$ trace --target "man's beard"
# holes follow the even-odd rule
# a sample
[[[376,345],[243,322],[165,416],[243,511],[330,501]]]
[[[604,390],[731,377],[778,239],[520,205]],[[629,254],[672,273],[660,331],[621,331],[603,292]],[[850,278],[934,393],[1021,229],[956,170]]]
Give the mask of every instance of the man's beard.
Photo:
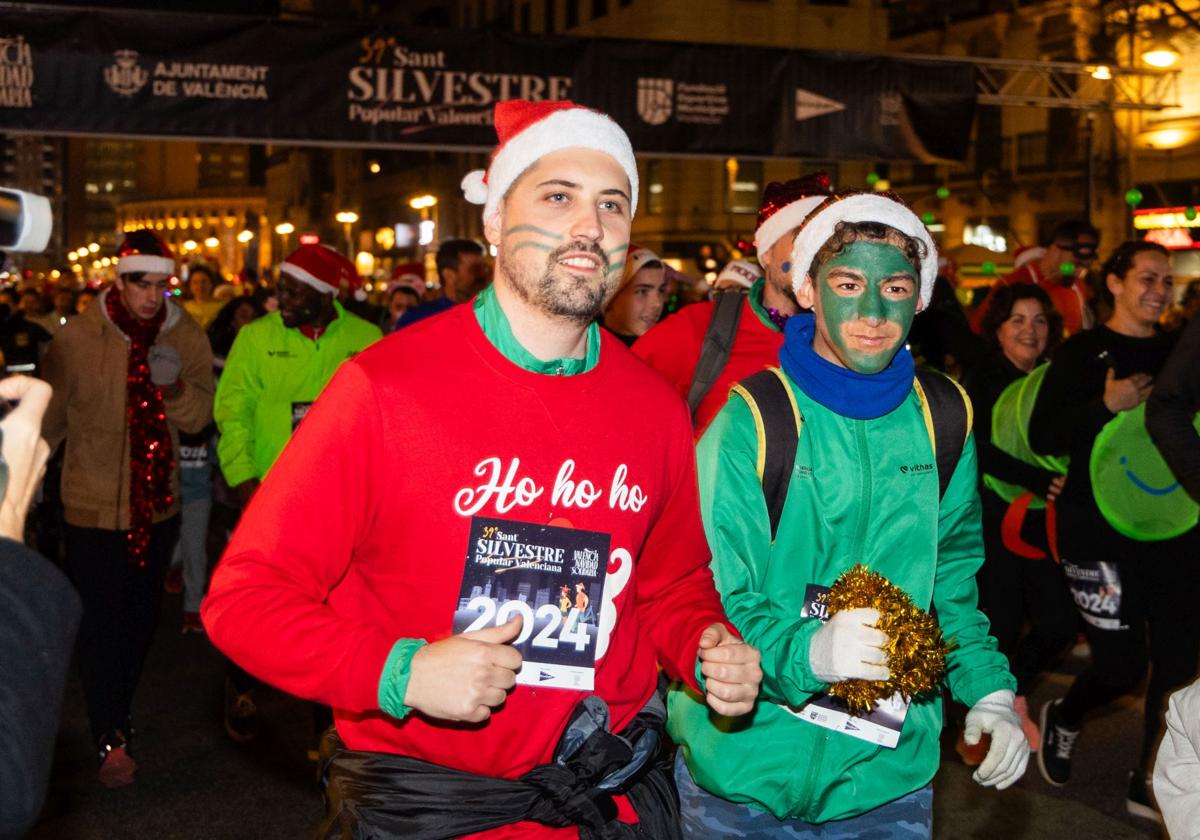
[[[516,294],[524,301],[550,315],[566,319],[581,325],[592,323],[602,314],[607,299],[615,289],[617,277],[609,272],[609,259],[596,243],[571,243],[562,246],[549,254],[543,273],[537,278],[524,275],[511,261],[501,259],[500,269]],[[600,260],[603,272],[601,280],[598,284],[572,275],[557,263],[562,257],[570,252],[584,252],[594,255]]]

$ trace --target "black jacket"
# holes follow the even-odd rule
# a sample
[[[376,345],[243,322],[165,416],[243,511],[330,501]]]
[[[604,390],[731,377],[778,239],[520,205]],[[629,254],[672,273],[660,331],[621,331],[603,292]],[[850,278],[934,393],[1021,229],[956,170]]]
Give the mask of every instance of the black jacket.
[[[1177,479],[1194,500],[1200,503],[1200,437],[1193,426],[1193,418],[1200,403],[1200,317],[1195,317],[1184,329],[1175,348],[1157,378],[1146,408],[1146,424],[1152,438]]]

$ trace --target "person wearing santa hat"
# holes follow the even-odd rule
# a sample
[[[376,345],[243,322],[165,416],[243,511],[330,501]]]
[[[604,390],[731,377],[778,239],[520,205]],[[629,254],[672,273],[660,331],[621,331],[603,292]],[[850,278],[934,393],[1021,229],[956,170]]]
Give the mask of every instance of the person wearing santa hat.
[[[667,281],[664,264],[655,253],[642,246],[631,245],[626,261],[621,283],[605,308],[603,322],[605,327],[628,347],[660,320],[667,297]]]
[[[1015,283],[1032,283],[1046,290],[1062,319],[1065,337],[1093,327],[1097,322],[1091,286],[1088,282],[1090,268],[1096,258],[1098,243],[1098,231],[1089,221],[1075,219],[1059,223],[1043,245],[1018,252],[1012,272],[996,281],[994,288]],[[972,315],[972,327],[978,332],[991,301],[991,291]]]
[[[419,307],[426,288],[424,266],[420,263],[404,263],[396,266],[392,272],[392,277],[387,287],[386,305],[379,324],[385,335],[395,330],[398,319],[408,311]]]
[[[43,376],[55,391],[44,420],[43,435],[53,448],[66,439],[62,492],[65,518],[66,569],[84,604],[77,657],[103,784],[111,787],[132,783],[137,766],[130,752],[130,707],[155,627],[165,571],[178,533],[180,504],[180,432],[197,433],[212,420],[212,354],[204,331],[168,296],[176,259],[164,241],[151,230],[128,232],[118,251],[116,280],[82,316],[68,320],[50,344],[43,363]]]
[[[343,365],[254,499],[217,569],[202,613],[212,641],[246,668],[290,693],[328,703],[335,709],[336,732],[323,743],[322,776],[328,813],[318,837],[344,835],[508,838],[679,837],[678,813],[662,748],[664,709],[656,691],[659,669],[689,684],[716,714],[739,715],[752,710],[760,673],[757,652],[739,639],[720,608],[698,512],[694,453],[686,409],[673,391],[596,322],[619,282],[638,196],[637,169],[629,139],[610,117],[567,101],[505,101],[494,108],[499,143],[487,168],[464,178],[464,193],[483,208],[486,238],[497,250],[493,282],[470,303],[396,333]],[[584,594],[597,622],[583,621],[573,600],[564,618],[557,596],[563,585]],[[639,406],[639,435],[628,435],[629,405]],[[317,481],[318,492],[295,491]]]
[[[217,455],[224,478],[243,507],[247,505],[312,404],[341,364],[380,338],[380,329],[345,310],[337,299],[339,292],[355,290],[361,281],[353,264],[337,251],[323,244],[302,245],[281,263],[276,287],[279,309],[241,328],[230,350],[216,390],[214,413],[219,432]],[[230,668],[227,688],[225,726],[230,737],[239,742],[251,740],[257,732],[256,708],[252,694],[254,682],[238,669]]]
[[[791,243],[806,215],[831,193],[831,181],[823,171],[783,183],[773,182],[766,186],[759,211],[755,243],[763,276],[744,293],[729,290],[715,300],[687,306],[647,332],[633,347],[634,352],[671,382],[692,408],[697,441],[726,400],[732,384],[774,362],[783,340],[783,324],[798,308],[790,286]]]
[[[1022,776],[1028,759],[1028,745],[1013,707],[1015,683],[976,605],[975,575],[983,559],[974,444],[969,435],[969,404],[959,387],[941,374],[917,374],[905,340],[915,316],[930,300],[936,274],[936,251],[927,229],[899,199],[878,193],[848,193],[828,198],[808,216],[795,238],[790,258],[796,300],[810,312],[789,318],[777,367],[740,382],[701,440],[697,452],[702,512],[713,553],[713,568],[726,609],[747,640],[763,650],[763,692],[752,723],[731,727],[712,717],[688,690],[670,692],[668,729],[680,748],[677,770],[685,837],[930,837],[932,781],[938,767],[942,709],[941,691],[889,699],[864,718],[846,715],[846,707],[827,694],[833,684],[850,680],[885,681],[891,677],[886,649],[894,642],[876,626],[881,614],[868,606],[826,614],[818,605],[838,577],[859,562],[888,579],[937,620],[945,639],[953,639],[944,677],[953,698],[969,706],[965,738],[972,744],[988,733],[991,747],[973,778],[982,785],[1006,788]],[[783,451],[784,432],[793,445],[790,459],[772,454]],[[771,475],[779,475],[782,495],[768,486]]]
[[[730,289],[749,291],[765,274],[761,266],[749,260],[739,259],[730,261],[717,276],[712,285],[714,290],[718,292]]]

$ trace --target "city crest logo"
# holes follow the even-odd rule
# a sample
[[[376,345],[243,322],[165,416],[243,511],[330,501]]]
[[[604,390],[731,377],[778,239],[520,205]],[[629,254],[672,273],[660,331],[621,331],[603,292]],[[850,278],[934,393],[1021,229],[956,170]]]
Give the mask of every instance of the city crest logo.
[[[106,82],[113,91],[121,96],[130,97],[134,95],[143,88],[149,79],[149,73],[138,64],[138,52],[131,50],[119,50],[114,53],[115,64],[109,66],[104,69],[104,77]]]
[[[673,108],[674,90],[674,81],[670,79],[652,78],[639,78],[637,82],[637,111],[643,121],[651,125],[660,125],[666,122],[671,116]]]

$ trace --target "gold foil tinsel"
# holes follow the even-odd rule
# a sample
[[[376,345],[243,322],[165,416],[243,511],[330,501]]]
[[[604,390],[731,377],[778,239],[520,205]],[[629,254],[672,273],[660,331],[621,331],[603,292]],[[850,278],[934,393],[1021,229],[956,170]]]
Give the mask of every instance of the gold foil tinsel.
[[[840,576],[828,592],[828,612],[830,616],[842,610],[870,607],[879,611],[880,619],[876,627],[889,636],[885,649],[890,676],[888,681],[847,680],[832,685],[830,694],[844,701],[852,714],[863,715],[872,709],[876,701],[899,693],[907,700],[931,690],[938,685],[945,671],[945,658],[954,645],[946,642],[935,618],[917,606],[907,594],[880,574],[858,564]]]

